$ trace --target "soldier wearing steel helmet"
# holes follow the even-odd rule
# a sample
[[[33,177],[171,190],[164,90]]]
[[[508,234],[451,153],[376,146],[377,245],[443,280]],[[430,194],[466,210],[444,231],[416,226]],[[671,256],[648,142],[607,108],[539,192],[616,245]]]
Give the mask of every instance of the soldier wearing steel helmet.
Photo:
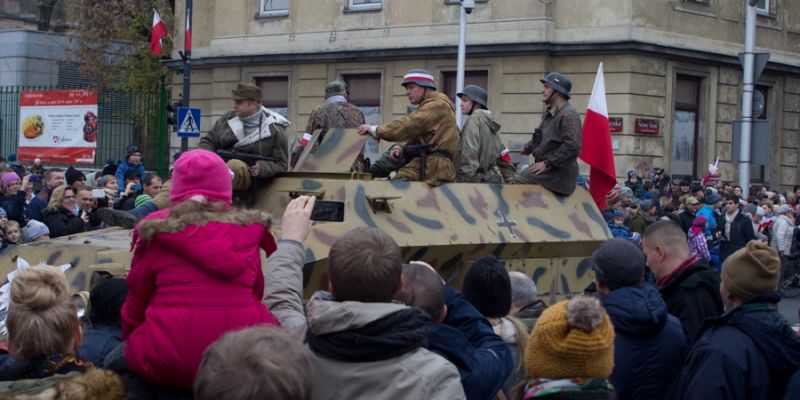
[[[397,171],[394,179],[403,180],[422,180],[432,186],[454,181],[456,175],[453,160],[459,144],[459,134],[455,119],[455,106],[445,95],[437,91],[434,78],[430,72],[420,69],[412,69],[405,75],[402,83],[411,104],[419,105],[417,110],[401,118],[379,126],[361,125],[358,130],[361,135],[370,135],[375,138],[396,142],[406,142],[404,153],[407,163]],[[411,147],[422,150],[412,152],[408,151]]]
[[[557,72],[552,72],[543,79],[542,101],[546,104],[547,108],[542,121],[530,141],[524,146],[522,154],[530,154],[534,156],[535,162],[526,169],[511,177],[510,183],[525,184],[539,184],[556,194],[569,195],[573,193],[577,184],[578,170],[577,158],[581,148],[581,122],[577,111],[569,102],[572,83],[566,76]]]
[[[462,114],[468,116],[461,131],[461,141],[460,150],[457,162],[457,174],[456,181],[472,183],[502,183],[513,174],[513,166],[510,161],[510,155],[500,139],[500,131],[501,125],[494,120],[488,108],[488,95],[484,89],[476,85],[468,85],[457,95],[461,100],[461,108]]]

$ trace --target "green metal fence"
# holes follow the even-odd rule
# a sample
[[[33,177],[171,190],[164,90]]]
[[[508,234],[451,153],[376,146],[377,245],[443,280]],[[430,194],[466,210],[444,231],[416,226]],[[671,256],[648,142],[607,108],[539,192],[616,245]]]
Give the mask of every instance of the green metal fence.
[[[169,150],[167,118],[168,93],[163,83],[150,92],[138,93],[110,90],[100,90],[98,97],[98,131],[96,155],[94,165],[80,165],[86,167],[102,168],[108,158],[117,161],[125,158],[126,147],[131,144],[136,144],[142,151],[145,169],[155,171],[162,176],[166,175],[169,159]],[[10,155],[17,153],[20,125],[19,117],[20,111],[20,92],[31,90],[80,89],[84,87],[53,86],[45,87],[10,86],[0,88],[0,155],[6,158]]]

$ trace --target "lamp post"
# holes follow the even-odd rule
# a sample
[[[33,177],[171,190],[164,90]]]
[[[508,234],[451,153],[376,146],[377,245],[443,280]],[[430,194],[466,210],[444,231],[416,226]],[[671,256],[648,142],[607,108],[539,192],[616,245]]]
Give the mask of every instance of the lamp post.
[[[743,198],[749,197],[750,171],[750,156],[752,125],[753,118],[752,111],[754,84],[754,64],[755,56],[754,52],[756,27],[756,10],[755,6],[759,0],[748,0],[746,5],[745,34],[745,46],[743,56],[743,89],[741,109],[742,119],[740,140],[741,142],[739,158],[738,177],[739,185],[742,189],[742,194]]]
[[[184,61],[183,76],[183,86],[182,107],[190,107],[190,91],[191,69],[191,42],[192,9],[193,5],[192,0],[186,0],[185,17],[185,36],[183,60]],[[188,150],[188,137],[181,137],[181,152],[184,152]],[[177,123],[180,124],[181,120]]]
[[[464,83],[465,61],[466,27],[466,15],[471,13],[475,6],[474,0],[461,0],[458,51],[456,92],[458,93],[463,90]],[[456,120],[459,130],[462,126],[462,114],[460,106],[461,102],[460,98],[456,96]]]

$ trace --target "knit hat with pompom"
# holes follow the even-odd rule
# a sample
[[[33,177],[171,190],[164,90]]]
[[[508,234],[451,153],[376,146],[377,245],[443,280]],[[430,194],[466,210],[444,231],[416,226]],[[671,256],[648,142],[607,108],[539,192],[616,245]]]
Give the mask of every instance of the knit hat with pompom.
[[[562,379],[579,377],[588,378],[606,379],[610,377],[613,367],[613,353],[614,331],[608,315],[598,300],[593,297],[579,296],[569,300],[562,301],[546,309],[538,319],[530,336],[524,360],[527,373],[533,378]]]

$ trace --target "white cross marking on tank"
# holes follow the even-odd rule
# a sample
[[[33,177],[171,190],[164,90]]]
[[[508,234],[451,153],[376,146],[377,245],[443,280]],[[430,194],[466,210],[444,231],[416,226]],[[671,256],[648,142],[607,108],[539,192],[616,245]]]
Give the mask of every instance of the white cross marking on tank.
[[[508,220],[505,214],[501,210],[497,210],[497,215],[502,219],[497,221],[498,226],[502,228],[506,226],[509,230],[513,238],[518,237],[514,231],[513,227],[517,225],[517,222],[513,220]]]

